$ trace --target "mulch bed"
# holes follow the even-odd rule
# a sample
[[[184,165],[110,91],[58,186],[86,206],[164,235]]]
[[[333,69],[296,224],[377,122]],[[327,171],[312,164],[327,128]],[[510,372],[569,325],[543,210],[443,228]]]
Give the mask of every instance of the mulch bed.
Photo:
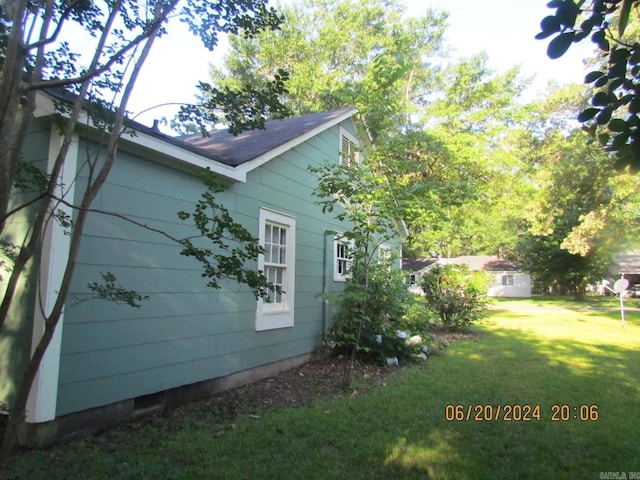
[[[223,391],[203,400],[189,402],[179,407],[169,410],[162,410],[84,439],[89,443],[103,444],[116,440],[119,435],[145,426],[156,427],[166,431],[175,431],[188,424],[200,423],[213,415],[224,421],[230,422],[239,415],[252,415],[257,416],[263,411],[271,408],[310,405],[316,400],[348,395],[353,396],[365,394],[371,388],[383,386],[401,371],[403,367],[391,367],[359,360],[355,361],[351,386],[346,389],[345,380],[350,359],[336,356],[327,356],[289,370],[284,371],[275,376],[236,388]],[[443,347],[448,346],[451,340],[459,340],[472,339],[479,334],[470,332],[454,333],[431,331],[432,338]],[[226,432],[223,426],[220,435]]]
[[[401,371],[403,367],[391,367],[361,360],[355,361],[351,386],[346,389],[344,380],[349,363],[349,358],[337,356],[326,356],[292,369],[284,371],[275,376],[236,388],[223,391],[203,400],[190,402],[178,408],[159,412],[116,428],[114,433],[151,424],[161,424],[164,428],[175,429],[186,423],[199,422],[202,416],[216,415],[222,419],[231,421],[239,415],[259,415],[261,411],[271,408],[310,405],[316,400],[348,395],[353,396],[365,394],[371,388],[383,386]],[[472,340],[481,334],[477,332],[449,332],[433,329],[430,334],[434,342],[444,349],[454,340]],[[111,432],[106,432],[98,437],[109,437]]]
[[[401,367],[389,367],[360,361],[356,361],[352,377],[352,385],[348,388],[344,387],[345,372],[349,362],[347,358],[328,356],[282,372],[275,376],[242,386],[220,392],[208,398],[189,402],[179,407],[156,412],[92,436],[83,438],[86,443],[107,444],[112,441],[117,441],[118,436],[146,426],[169,432],[174,432],[187,425],[196,425],[206,421],[212,416],[219,418],[222,424],[230,422],[240,415],[249,415],[257,418],[261,412],[272,408],[309,405],[318,399],[332,398],[347,395],[353,396],[362,394],[371,388],[384,385],[400,371]],[[232,427],[221,425],[220,431],[213,434],[222,436]]]

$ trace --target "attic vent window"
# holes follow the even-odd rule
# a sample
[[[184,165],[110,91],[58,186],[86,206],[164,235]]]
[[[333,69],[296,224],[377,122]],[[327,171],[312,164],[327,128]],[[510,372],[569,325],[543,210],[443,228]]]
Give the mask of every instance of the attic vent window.
[[[344,129],[340,129],[340,160],[341,164],[354,166],[358,164],[360,160],[359,155],[359,145],[357,139],[351,135]]]

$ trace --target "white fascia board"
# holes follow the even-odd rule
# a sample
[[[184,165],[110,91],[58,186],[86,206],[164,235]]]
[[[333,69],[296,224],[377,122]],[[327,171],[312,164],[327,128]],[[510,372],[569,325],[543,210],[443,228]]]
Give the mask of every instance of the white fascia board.
[[[203,169],[208,168],[214,173],[232,181],[246,183],[246,172],[242,171],[239,167],[232,167],[191,151],[141,132],[136,131],[136,136],[129,136],[125,133],[122,137],[121,141],[126,142],[153,151],[160,153],[164,156],[176,161],[192,166]]]
[[[164,158],[201,169],[209,168],[214,173],[234,182],[246,183],[246,171],[238,167],[233,167],[211,159],[203,155],[200,155],[187,149],[139,131],[135,130],[135,136],[127,135],[126,130],[121,137],[121,142],[143,148],[149,151],[161,154]],[[36,109],[34,113],[36,118],[49,116],[56,113],[53,99],[46,94],[36,95]],[[78,121],[78,126],[86,126],[90,125],[90,120],[86,114],[83,114]]]
[[[287,142],[256,158],[237,167],[237,171],[242,171],[245,175],[255,169],[263,165],[274,158],[280,155],[326,130],[353,116],[358,110],[352,107],[339,116],[319,126],[314,129]]]
[[[442,266],[447,265],[450,263],[445,259],[437,259],[436,261],[420,270],[417,272],[421,274],[437,266]]]

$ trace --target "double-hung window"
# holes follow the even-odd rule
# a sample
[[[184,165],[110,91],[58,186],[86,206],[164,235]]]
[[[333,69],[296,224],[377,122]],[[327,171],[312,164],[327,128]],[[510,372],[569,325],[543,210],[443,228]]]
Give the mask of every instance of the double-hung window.
[[[264,254],[260,255],[258,260],[259,268],[270,283],[274,285],[275,289],[269,292],[268,301],[261,298],[258,302],[256,318],[256,330],[263,330],[290,327],[294,324],[295,268],[295,218],[266,209],[261,209],[259,223],[259,241],[264,249]]]
[[[334,255],[334,281],[346,281],[349,277],[352,261],[352,254],[354,246],[354,242],[345,238],[340,236],[336,236],[333,243]]]

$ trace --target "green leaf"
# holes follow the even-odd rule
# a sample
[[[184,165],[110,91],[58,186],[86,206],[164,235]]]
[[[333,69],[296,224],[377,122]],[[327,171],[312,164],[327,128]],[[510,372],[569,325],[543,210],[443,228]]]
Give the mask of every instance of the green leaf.
[[[547,54],[549,58],[554,59],[559,58],[567,52],[573,41],[575,34],[574,32],[566,32],[558,35],[553,39],[550,42],[547,49]]]
[[[534,38],[537,40],[542,40],[547,38],[555,33],[555,31],[543,31],[536,34]]]
[[[598,48],[605,52],[609,52],[610,48],[610,42],[606,39],[599,43],[598,44]]]
[[[608,93],[604,92],[598,92],[593,96],[591,101],[592,105],[597,106],[605,106],[609,105],[610,101],[610,97]]]
[[[597,124],[600,125],[605,125],[610,121],[612,114],[612,109],[610,108],[605,108],[597,115],[596,120]]]
[[[610,135],[607,133],[605,132],[598,135],[598,141],[601,147],[602,146],[606,146],[610,139]]]
[[[610,120],[608,127],[610,131],[615,132],[627,132],[629,131],[629,127],[625,121],[621,119],[617,118]]]
[[[614,63],[619,62],[625,60],[625,61],[631,56],[631,52],[629,49],[625,48],[616,48],[611,52],[610,57],[610,63]]]
[[[595,19],[592,17],[582,22],[580,26],[581,31],[586,35],[588,35],[591,31],[595,25]]]
[[[590,72],[585,76],[584,83],[588,84],[592,83],[601,78],[605,75],[603,72],[599,71],[594,71]]]
[[[622,171],[627,168],[626,167],[630,165],[632,158],[630,154],[626,153],[627,154],[621,154],[617,159],[614,164],[614,169],[617,171]]]
[[[559,32],[561,28],[560,23],[554,15],[550,15],[542,19],[541,24],[540,22],[540,27],[542,31],[539,35],[545,34],[543,38],[548,37],[554,33]]]
[[[579,114],[577,118],[579,122],[585,122],[592,119],[600,112],[600,109],[596,108],[587,108]]]
[[[606,76],[603,76],[597,80],[595,82],[593,85],[594,88],[601,88],[605,86],[609,81],[609,77],[605,75]]]
[[[629,113],[634,114],[640,113],[640,99],[638,96],[634,96],[634,97],[629,104],[628,109]]]
[[[580,12],[580,8],[571,0],[564,0],[557,8],[556,15],[561,25],[569,29],[573,29],[574,28],[577,17]]]
[[[593,34],[591,38],[593,43],[599,44],[600,43],[605,40],[605,38],[606,34],[604,29],[600,29],[593,33]]]
[[[629,133],[625,132],[623,132],[614,137],[611,143],[611,146],[613,150],[620,150],[626,145],[629,138]]]
[[[633,65],[635,65],[640,64],[640,44],[636,43],[632,46],[632,53],[630,58],[629,59],[629,63]]]

